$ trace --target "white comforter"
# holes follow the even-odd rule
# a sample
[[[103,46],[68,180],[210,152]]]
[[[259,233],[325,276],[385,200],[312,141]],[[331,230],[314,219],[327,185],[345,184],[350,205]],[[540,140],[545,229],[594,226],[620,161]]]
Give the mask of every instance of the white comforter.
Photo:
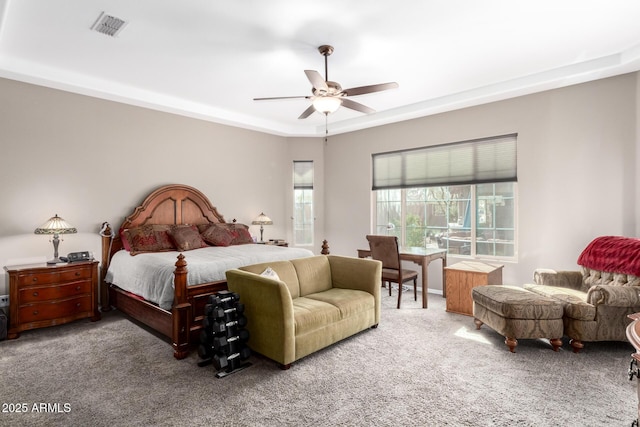
[[[132,256],[124,249],[113,255],[105,280],[124,290],[131,292],[159,305],[162,309],[171,310],[174,294],[173,282],[175,266],[179,252],[144,253]],[[272,245],[252,244],[224,247],[209,247],[183,252],[187,263],[188,274],[187,279],[187,285],[226,280],[225,272],[230,269],[263,262],[293,259],[307,257],[315,255],[308,249],[280,247]]]

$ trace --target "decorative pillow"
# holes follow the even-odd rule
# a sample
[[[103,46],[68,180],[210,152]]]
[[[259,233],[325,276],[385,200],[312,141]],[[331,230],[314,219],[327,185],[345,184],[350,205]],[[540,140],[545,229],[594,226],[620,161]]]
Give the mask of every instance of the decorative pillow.
[[[208,228],[201,233],[201,235],[204,241],[212,245],[219,246],[229,246],[233,240],[236,236],[233,232],[226,227],[221,226],[218,224],[211,224]]]
[[[207,223],[205,224],[198,224],[197,226],[199,233],[203,233],[204,232],[212,225],[215,225],[212,223]]]
[[[198,231],[197,226],[177,226],[171,229],[169,233],[177,250],[180,251],[186,251],[206,247],[207,245]]]
[[[225,223],[220,225],[227,227],[234,234],[234,238],[230,245],[237,245],[241,244],[254,243],[253,239],[249,231],[249,227],[246,225],[238,223]]]
[[[271,267],[267,267],[260,275],[266,277],[279,281],[280,279],[278,275]]]
[[[119,235],[124,249],[129,252],[131,251],[131,247],[130,245],[124,229],[121,228],[119,231]]]
[[[123,230],[124,236],[130,247],[129,253],[132,255],[148,252],[158,252],[175,250],[175,247],[169,235],[170,225],[144,225],[142,226]]]

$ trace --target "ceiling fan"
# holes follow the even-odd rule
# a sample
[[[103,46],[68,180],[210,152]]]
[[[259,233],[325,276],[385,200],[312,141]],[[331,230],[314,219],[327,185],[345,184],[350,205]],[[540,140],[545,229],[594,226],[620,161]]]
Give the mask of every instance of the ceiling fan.
[[[265,100],[288,99],[298,98],[311,99],[312,103],[297,119],[304,119],[308,117],[315,111],[327,115],[334,112],[341,106],[367,114],[376,112],[371,108],[348,98],[350,97],[397,88],[398,84],[393,82],[343,89],[338,82],[328,81],[328,56],[332,54],[335,49],[329,45],[322,45],[318,49],[325,59],[325,79],[316,70],[304,70],[305,74],[312,85],[312,95],[308,96],[293,96],[258,98],[253,99],[257,101]]]

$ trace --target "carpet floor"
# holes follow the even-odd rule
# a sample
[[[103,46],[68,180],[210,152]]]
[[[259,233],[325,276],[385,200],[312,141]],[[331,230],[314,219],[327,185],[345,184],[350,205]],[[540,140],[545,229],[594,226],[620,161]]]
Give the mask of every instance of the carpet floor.
[[[637,415],[636,381],[629,381],[627,371],[633,347],[627,342],[587,343],[581,354],[573,354],[566,338],[560,352],[553,352],[547,340],[520,340],[516,353],[510,353],[499,335],[485,326],[476,331],[472,318],[445,312],[445,299],[432,294],[426,311],[405,292],[401,310],[395,309],[396,296],[383,295],[381,322],[378,329],[368,330],[296,362],[288,372],[278,369],[275,363],[255,354],[250,359],[251,367],[218,380],[213,366],[199,367],[197,353],[181,361],[174,360],[169,343],[115,310],[104,314],[101,322],[78,321],[70,324],[25,332],[16,340],[0,341],[1,426],[175,426],[179,425],[266,426],[629,426]]]

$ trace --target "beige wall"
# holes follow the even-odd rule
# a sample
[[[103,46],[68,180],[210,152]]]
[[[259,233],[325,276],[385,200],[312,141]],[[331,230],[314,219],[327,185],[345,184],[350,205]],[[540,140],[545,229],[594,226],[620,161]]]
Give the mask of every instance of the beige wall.
[[[0,79],[0,265],[33,260],[43,261],[52,256],[52,247],[45,236],[34,236],[33,230],[56,212],[78,228],[79,234],[66,236],[59,252],[90,250],[100,257],[98,230],[104,220],[117,225],[152,189],[167,183],[183,183],[203,190],[226,218],[248,223],[262,210],[274,219],[274,225],[266,228],[265,238],[291,237],[291,160],[315,160],[316,169],[316,253],[323,238],[328,238],[333,254],[355,255],[358,247],[365,247],[371,221],[371,153],[457,141],[512,132],[519,133],[518,160],[519,188],[519,260],[505,267],[505,281],[517,283],[530,280],[534,267],[573,268],[580,251],[594,236],[605,234],[639,235],[640,190],[636,184],[640,155],[637,149],[640,115],[637,108],[640,98],[636,73],[356,132],[322,138],[285,138],[211,123],[12,81]],[[440,289],[440,270],[432,267],[429,278],[433,288]],[[4,277],[0,276],[0,294],[7,293]]]
[[[183,117],[8,80],[0,79],[0,249],[0,266],[52,258],[53,248],[47,237],[33,235],[34,229],[56,213],[78,228],[78,234],[65,236],[60,245],[60,254],[64,255],[71,251],[90,250],[100,258],[100,240],[97,233],[103,220],[118,225],[147,194],[160,185],[178,183],[194,186],[206,194],[227,220],[235,219],[249,224],[262,210],[274,220],[274,225],[266,227],[265,238],[287,237],[291,211],[284,186],[291,178],[289,145],[285,138]],[[0,274],[0,294],[9,293],[4,285],[5,276]],[[252,234],[259,235],[257,227],[252,225]]]
[[[518,132],[519,252],[518,262],[505,265],[504,282],[521,283],[531,280],[535,267],[575,269],[578,255],[590,240],[599,235],[637,235],[639,210],[634,196],[639,193],[636,185],[637,151],[637,73],[564,88],[352,133],[330,137],[325,156],[327,167],[325,183],[326,223],[327,236],[334,252],[355,255],[357,247],[366,247],[365,235],[371,230],[371,154],[397,149],[425,146],[509,133]],[[439,267],[430,269],[430,282],[433,288],[441,288]]]

